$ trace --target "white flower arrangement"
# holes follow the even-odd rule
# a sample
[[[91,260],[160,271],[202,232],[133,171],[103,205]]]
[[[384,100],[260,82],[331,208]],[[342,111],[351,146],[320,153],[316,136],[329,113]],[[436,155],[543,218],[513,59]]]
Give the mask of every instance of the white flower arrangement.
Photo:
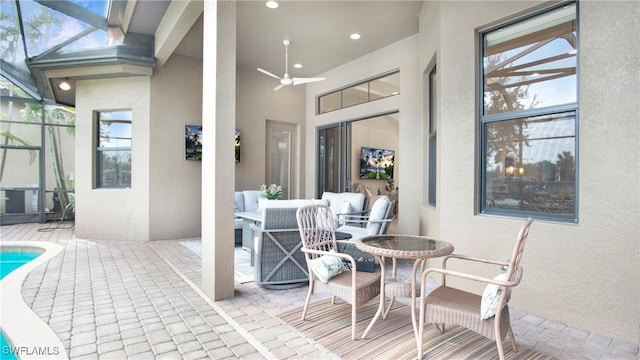
[[[264,184],[260,187],[263,192],[265,197],[270,200],[275,200],[280,199],[283,195],[283,191],[281,186],[275,184],[271,184],[267,186],[268,185]]]

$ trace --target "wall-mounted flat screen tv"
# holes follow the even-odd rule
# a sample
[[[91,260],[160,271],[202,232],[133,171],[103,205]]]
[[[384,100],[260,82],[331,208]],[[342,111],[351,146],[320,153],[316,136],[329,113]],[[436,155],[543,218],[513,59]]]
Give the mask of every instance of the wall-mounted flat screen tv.
[[[202,160],[202,126],[198,125],[185,125],[185,160]]]
[[[393,179],[395,155],[395,151],[391,150],[369,147],[361,147],[360,162],[360,179],[383,180]]]
[[[236,162],[240,162],[240,155],[241,145],[240,130],[236,129],[235,132],[235,160]]]

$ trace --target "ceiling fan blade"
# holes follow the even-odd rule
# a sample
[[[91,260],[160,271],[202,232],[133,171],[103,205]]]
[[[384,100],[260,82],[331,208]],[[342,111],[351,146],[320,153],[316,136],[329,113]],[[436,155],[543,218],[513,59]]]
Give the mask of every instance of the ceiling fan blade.
[[[270,76],[279,80],[281,80],[281,78],[277,76],[272,73],[265,70],[261,68],[258,68],[256,69],[266,75]]]
[[[324,77],[312,78],[295,78],[295,77],[291,80],[293,80],[293,85],[303,84],[313,82],[322,81],[326,79]]]
[[[275,91],[280,90],[283,86],[284,88],[285,84],[280,84],[273,89]]]

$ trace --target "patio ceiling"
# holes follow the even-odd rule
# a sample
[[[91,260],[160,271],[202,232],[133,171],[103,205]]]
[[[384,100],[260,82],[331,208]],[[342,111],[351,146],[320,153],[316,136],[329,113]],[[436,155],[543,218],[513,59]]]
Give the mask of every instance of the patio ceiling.
[[[46,0],[3,1],[2,12],[5,16],[0,22],[5,35],[0,40],[2,51],[2,75],[17,85],[35,99],[49,99],[62,104],[75,106],[74,85],[67,91],[59,90],[60,82],[96,78],[151,75],[155,66],[161,66],[173,53],[202,58],[202,1],[140,0],[74,0],[68,1]],[[264,1],[237,1],[237,67],[245,70],[260,67],[277,74],[284,72],[284,56],[283,39],[291,40],[290,63],[302,63],[303,69],[290,69],[292,76],[307,77],[319,74],[418,32],[418,17],[423,1],[282,1],[279,8],[272,10],[265,7]],[[359,32],[363,37],[356,41],[349,39],[349,34]],[[178,39],[163,37],[167,32],[178,35]]]

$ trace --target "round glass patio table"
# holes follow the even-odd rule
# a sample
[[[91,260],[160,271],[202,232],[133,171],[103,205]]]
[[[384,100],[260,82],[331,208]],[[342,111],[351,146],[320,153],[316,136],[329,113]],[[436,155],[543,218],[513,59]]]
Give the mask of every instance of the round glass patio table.
[[[420,341],[417,327],[415,298],[416,300],[416,275],[418,267],[423,267],[424,261],[430,258],[445,256],[450,254],[454,251],[454,247],[451,243],[424,236],[392,234],[386,234],[384,235],[374,235],[361,238],[356,241],[356,247],[360,250],[371,254],[377,258],[380,264],[381,270],[381,279],[380,302],[379,308],[368,326],[361,337],[365,338],[373,325],[384,311],[385,299],[385,285],[387,282],[385,271],[385,258],[392,258],[394,262],[394,268],[392,280],[397,280],[395,277],[395,259],[415,259],[412,272],[411,285],[411,304],[410,302],[412,321],[416,342]],[[399,281],[400,284],[404,284],[404,281]],[[385,312],[383,317],[387,317]]]

